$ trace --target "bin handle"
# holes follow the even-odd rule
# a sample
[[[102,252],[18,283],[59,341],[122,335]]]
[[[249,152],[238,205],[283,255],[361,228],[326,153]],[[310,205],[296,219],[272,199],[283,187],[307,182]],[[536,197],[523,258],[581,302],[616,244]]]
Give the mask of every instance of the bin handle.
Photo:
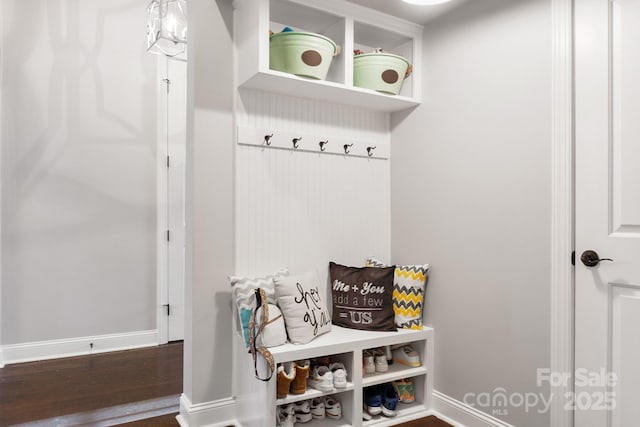
[[[404,77],[404,79],[408,78],[412,73],[413,69],[413,66],[410,64],[408,67]]]

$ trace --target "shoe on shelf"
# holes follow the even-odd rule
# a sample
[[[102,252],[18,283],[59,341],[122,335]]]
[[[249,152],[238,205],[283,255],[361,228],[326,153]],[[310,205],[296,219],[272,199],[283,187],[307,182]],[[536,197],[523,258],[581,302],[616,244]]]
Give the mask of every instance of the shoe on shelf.
[[[307,381],[308,385],[313,388],[325,392],[334,390],[333,377],[329,367],[322,365],[321,366],[317,365],[312,367],[311,371],[310,376]]]
[[[333,362],[329,367],[330,370],[333,376],[333,383],[335,388],[345,388],[347,385],[347,372],[345,367],[343,363],[337,362]]]
[[[277,368],[277,398],[282,398],[286,397],[289,391],[292,382],[296,376],[296,372],[294,366],[292,362],[284,362],[286,363],[279,364]]]
[[[325,399],[325,403],[326,417],[331,419],[338,420],[342,418],[341,403],[333,396],[327,396]]]
[[[389,383],[383,384],[382,401],[383,401],[382,408],[382,415],[388,417],[395,417],[397,414],[396,410],[399,399],[398,395],[394,387]]]
[[[366,374],[370,374],[375,372],[375,370],[374,357],[370,350],[364,350],[363,353],[363,363],[364,371]]]
[[[400,403],[413,403],[415,400],[415,393],[413,383],[410,379],[401,379],[403,380],[394,381],[392,384],[398,394]]]
[[[307,387],[307,379],[309,375],[310,365],[309,360],[301,360],[294,362],[295,373],[295,377],[291,383],[290,390],[291,393],[296,395],[305,394]]]
[[[298,402],[292,404],[295,412],[295,417],[296,423],[306,423],[312,420],[311,407],[310,399]]]
[[[372,419],[372,417],[367,411],[367,407],[365,403],[363,403],[363,406],[362,417],[364,421],[368,421]]]
[[[366,410],[369,414],[374,416],[378,415],[382,413],[382,401],[381,390],[379,386],[372,386],[364,389],[364,402]]]
[[[284,406],[279,406],[277,409],[277,427],[294,427],[295,421],[295,411],[292,403]]]
[[[412,367],[417,367],[421,366],[420,357],[417,351],[410,345],[407,344],[393,350],[393,358],[395,363],[397,363]]]
[[[373,352],[374,357],[374,361],[375,371],[378,372],[387,372],[389,368],[387,361],[386,354],[384,350],[380,349],[375,349]]]
[[[322,397],[318,397],[311,400],[311,414],[314,420],[315,419],[324,419],[325,417],[325,399]]]

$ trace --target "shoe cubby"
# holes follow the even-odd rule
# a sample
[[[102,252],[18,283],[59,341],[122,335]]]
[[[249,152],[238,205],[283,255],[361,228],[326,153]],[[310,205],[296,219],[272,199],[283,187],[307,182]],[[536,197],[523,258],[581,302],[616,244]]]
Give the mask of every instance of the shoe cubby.
[[[411,366],[397,362],[394,357],[392,364],[389,364],[386,372],[363,373],[362,381],[362,385],[366,387],[389,382],[405,378],[413,377],[427,374],[428,370],[425,361],[426,356],[425,351],[427,347],[425,340],[415,341],[397,344],[393,346],[398,346],[399,351],[406,345],[408,345],[417,352],[419,359],[420,366]]]
[[[327,2],[323,0],[234,0],[234,41],[236,48],[236,73],[239,88],[247,88],[346,105],[353,105],[368,109],[391,112],[413,108],[421,103],[422,91],[420,85],[422,69],[421,48],[423,26],[349,2]],[[316,33],[330,38],[342,49],[334,58],[326,80],[317,80],[270,69],[270,43],[269,30],[279,34],[285,26],[297,31]],[[353,86],[353,52],[355,48],[368,52],[378,48],[403,56],[413,64],[413,75],[406,80],[399,95],[391,95]]]
[[[321,391],[309,386],[307,382],[306,391],[302,394],[295,394],[289,393],[285,398],[276,398],[276,405],[279,406],[291,403],[312,399],[318,397],[333,395],[340,395],[353,390],[355,386],[354,385],[352,376],[353,368],[353,353],[341,353],[337,354],[327,355],[324,354],[313,358],[328,357],[332,363],[341,363],[345,366],[347,373],[347,382],[345,387],[335,387],[334,389],[327,391]],[[314,365],[313,361],[310,360],[310,368],[309,372],[311,376],[311,371]],[[277,390],[277,378],[276,380],[276,392]],[[338,396],[339,400],[344,397]]]
[[[332,362],[341,362],[347,370],[347,384],[346,388],[329,391],[320,391],[308,387],[304,394],[296,395],[289,394],[281,399],[277,399],[277,374],[264,383],[254,377],[252,357],[248,354],[240,333],[235,335],[234,389],[239,411],[239,422],[246,427],[277,427],[277,410],[284,405],[295,404],[318,397],[332,396],[341,402],[342,418],[337,420],[327,418],[320,420],[316,419],[304,424],[314,427],[338,427],[372,425],[389,426],[430,414],[433,379],[434,329],[425,327],[421,330],[399,330],[395,332],[383,332],[361,331],[332,326],[332,330],[303,345],[286,344],[270,349],[276,364],[328,356]],[[398,403],[397,416],[390,418],[380,416],[368,421],[363,420],[363,397],[365,388],[409,377],[413,383],[415,400],[412,404]],[[386,372],[379,372],[363,375],[363,353],[368,349],[409,343],[419,355],[421,366],[413,367],[393,363]]]
[[[383,415],[378,415],[372,416],[370,420],[362,420],[362,426],[371,426],[394,425],[404,420],[420,416],[430,409],[429,408],[426,403],[425,394],[427,377],[424,375],[419,375],[415,377],[409,378],[412,381],[414,390],[414,402],[408,403],[399,402],[396,409],[396,417],[387,417]],[[365,410],[363,407],[363,413]]]

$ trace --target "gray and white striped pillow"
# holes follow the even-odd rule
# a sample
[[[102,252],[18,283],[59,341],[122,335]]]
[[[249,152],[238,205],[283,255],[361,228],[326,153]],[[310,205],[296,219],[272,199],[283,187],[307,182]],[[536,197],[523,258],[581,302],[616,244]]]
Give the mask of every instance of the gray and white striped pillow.
[[[252,310],[256,307],[255,290],[259,288],[264,289],[269,304],[277,304],[276,294],[275,296],[274,277],[289,276],[289,271],[283,268],[274,274],[256,278],[252,278],[241,276],[230,276],[229,280],[232,287],[232,297],[237,307],[240,325],[242,325],[243,337],[245,341],[245,345],[249,346],[248,326]]]

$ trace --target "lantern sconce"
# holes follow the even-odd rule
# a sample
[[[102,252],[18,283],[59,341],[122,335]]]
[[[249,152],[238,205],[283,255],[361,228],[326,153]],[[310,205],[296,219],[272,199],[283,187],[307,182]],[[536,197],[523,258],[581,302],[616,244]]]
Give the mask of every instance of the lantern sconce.
[[[175,59],[186,61],[187,49],[187,7],[186,0],[152,0],[147,9],[147,51],[153,53],[162,55]]]

